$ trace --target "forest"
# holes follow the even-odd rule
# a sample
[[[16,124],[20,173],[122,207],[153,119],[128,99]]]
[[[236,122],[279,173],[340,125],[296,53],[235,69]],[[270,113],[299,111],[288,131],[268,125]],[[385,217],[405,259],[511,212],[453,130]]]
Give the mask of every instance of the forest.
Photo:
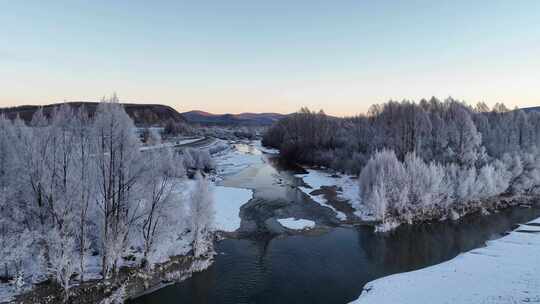
[[[371,107],[366,115],[343,118],[330,117],[323,112],[313,112],[305,108],[281,120],[268,129],[263,138],[263,144],[280,149],[282,156],[291,161],[313,166],[325,167],[343,173],[359,175],[360,203],[372,217],[381,223],[381,230],[400,223],[433,219],[456,218],[466,213],[472,206],[482,209],[487,208],[486,201],[501,196],[524,195],[534,194],[540,184],[540,119],[540,113],[534,111],[510,110],[502,104],[496,104],[491,110],[482,102],[473,107],[451,98],[442,101],[432,98],[418,102],[404,101],[400,102],[392,101]]]
[[[45,115],[42,109],[37,109],[28,125],[19,118],[13,120],[0,116],[0,255],[2,280],[10,280],[21,289],[27,284],[50,280],[58,284],[68,299],[71,285],[91,279],[114,279],[124,265],[149,269],[173,255],[190,252],[196,257],[208,254],[212,249],[211,238],[213,201],[206,179],[198,172],[210,169],[210,155],[191,150],[182,155],[169,149],[141,150],[141,142],[133,122],[115,96],[102,101],[91,115],[82,106],[75,109],[66,104]],[[147,140],[154,144],[159,144],[160,134],[152,131]],[[135,256],[134,262],[127,264],[126,256]],[[193,180],[188,184],[187,171],[192,172]]]

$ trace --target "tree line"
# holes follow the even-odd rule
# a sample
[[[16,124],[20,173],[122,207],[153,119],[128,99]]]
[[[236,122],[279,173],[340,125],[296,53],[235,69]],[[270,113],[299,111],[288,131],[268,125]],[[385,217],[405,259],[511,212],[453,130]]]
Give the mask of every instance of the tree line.
[[[281,120],[268,129],[263,139],[263,144],[280,149],[282,155],[289,160],[309,165],[323,166],[346,173],[359,175],[360,203],[378,220],[384,222],[410,222],[418,219],[454,216],[458,209],[462,214],[472,203],[503,194],[520,194],[534,192],[540,183],[540,155],[537,148],[540,144],[540,113],[534,111],[510,110],[502,104],[496,104],[491,110],[482,102],[473,107],[451,98],[444,101],[432,98],[417,103],[409,101],[392,101],[371,107],[366,115],[343,118],[330,117],[321,112],[312,112],[305,108]]]
[[[100,267],[100,276],[105,279],[114,279],[128,254],[140,256],[140,266],[150,267],[171,255],[180,241],[191,245],[195,256],[203,255],[211,246],[209,235],[212,223],[212,200],[206,180],[199,174],[195,174],[194,195],[180,195],[186,188],[186,166],[205,167],[209,162],[207,154],[201,156],[195,151],[189,151],[189,160],[169,149],[156,149],[141,151],[141,143],[136,134],[133,122],[115,96],[100,103],[91,117],[83,107],[74,109],[67,105],[60,106],[47,116],[39,108],[27,125],[19,118],[12,120],[0,115],[0,258],[3,268],[0,276],[13,279],[20,288],[25,282],[36,282],[50,277],[68,293],[73,281],[82,282],[87,274],[95,275],[88,265]],[[152,134],[152,141],[159,141],[159,134]]]

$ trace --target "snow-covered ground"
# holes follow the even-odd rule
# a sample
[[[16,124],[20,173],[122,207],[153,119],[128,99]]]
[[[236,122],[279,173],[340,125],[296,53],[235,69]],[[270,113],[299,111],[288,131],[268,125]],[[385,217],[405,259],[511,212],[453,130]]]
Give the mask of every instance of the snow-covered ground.
[[[14,296],[28,290],[28,288],[24,290],[17,290],[14,285],[8,284],[0,284],[0,303],[7,303],[14,300]]]
[[[344,213],[337,210],[324,198],[322,194],[316,195],[309,194],[313,191],[319,189],[323,186],[336,186],[342,190],[337,190],[338,198],[348,201],[351,206],[355,209],[359,204],[359,192],[358,181],[351,176],[345,175],[336,175],[334,176],[327,172],[319,170],[308,169],[308,174],[298,174],[294,176],[304,179],[302,180],[312,188],[302,187],[298,187],[304,192],[310,196],[314,201],[335,211],[338,219],[345,220],[346,216]]]
[[[361,296],[353,303],[357,304],[412,303],[453,303],[460,304],[487,303],[491,304],[540,302],[540,218],[519,227],[508,235],[500,239],[488,242],[486,247],[478,249],[462,254],[447,262],[419,270],[385,277],[374,281],[367,284]]]
[[[221,231],[232,232],[238,229],[240,226],[241,219],[239,215],[240,208],[252,198],[252,190],[220,186],[215,186],[213,192],[214,196],[215,216],[214,221],[216,229]]]
[[[314,227],[315,226],[315,222],[310,220],[302,219],[289,218],[285,218],[283,219],[278,219],[277,221],[283,226],[290,229],[297,230],[310,229]]]

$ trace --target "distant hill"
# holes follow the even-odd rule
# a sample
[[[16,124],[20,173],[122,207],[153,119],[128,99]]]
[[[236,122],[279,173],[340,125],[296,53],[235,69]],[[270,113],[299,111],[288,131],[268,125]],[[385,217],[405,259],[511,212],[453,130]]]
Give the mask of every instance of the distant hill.
[[[189,111],[189,112],[180,113],[188,122],[205,125],[233,125],[256,126],[267,126],[271,124],[287,115],[284,114],[274,113],[252,113],[230,114],[214,114],[202,111]]]
[[[537,107],[530,107],[522,108],[520,109],[528,113],[529,112],[540,111],[540,106],[535,106]]]
[[[150,125],[161,125],[170,120],[177,122],[186,122],[183,116],[173,108],[165,105],[153,104],[143,104],[123,103],[125,109],[129,116],[133,119],[135,124],[139,126]],[[62,105],[60,103],[41,106],[28,105],[6,108],[0,108],[0,113],[5,114],[8,118],[13,119],[18,115],[25,121],[30,121],[33,115],[39,107],[43,107],[45,115],[49,116],[55,107]],[[94,114],[98,104],[97,102],[66,102],[74,108],[77,109],[83,105],[85,106],[90,115]]]

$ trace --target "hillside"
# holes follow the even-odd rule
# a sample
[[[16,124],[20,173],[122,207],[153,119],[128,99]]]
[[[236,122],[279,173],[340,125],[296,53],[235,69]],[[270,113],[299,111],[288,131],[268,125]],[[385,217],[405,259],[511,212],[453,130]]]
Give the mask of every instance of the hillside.
[[[128,114],[134,121],[136,125],[159,125],[163,124],[167,121],[172,120],[176,122],[185,122],[184,117],[173,108],[165,105],[153,104],[143,104],[123,103],[124,106]],[[18,115],[25,121],[30,121],[33,115],[40,106],[32,105],[25,105],[23,106],[4,108],[0,108],[0,113],[5,114],[8,118],[13,119]],[[68,102],[68,104],[77,109],[78,108],[84,105],[89,113],[93,116],[98,104],[97,102]],[[57,103],[43,106],[45,115],[49,116],[53,109],[61,105],[61,103]]]
[[[276,113],[252,113],[230,114],[214,114],[202,111],[189,111],[189,112],[180,113],[188,122],[193,123],[207,125],[234,125],[257,126],[268,126],[287,115]]]
[[[520,109],[528,113],[531,112],[533,112],[540,111],[540,106],[537,106],[533,107],[528,107],[522,108]]]

